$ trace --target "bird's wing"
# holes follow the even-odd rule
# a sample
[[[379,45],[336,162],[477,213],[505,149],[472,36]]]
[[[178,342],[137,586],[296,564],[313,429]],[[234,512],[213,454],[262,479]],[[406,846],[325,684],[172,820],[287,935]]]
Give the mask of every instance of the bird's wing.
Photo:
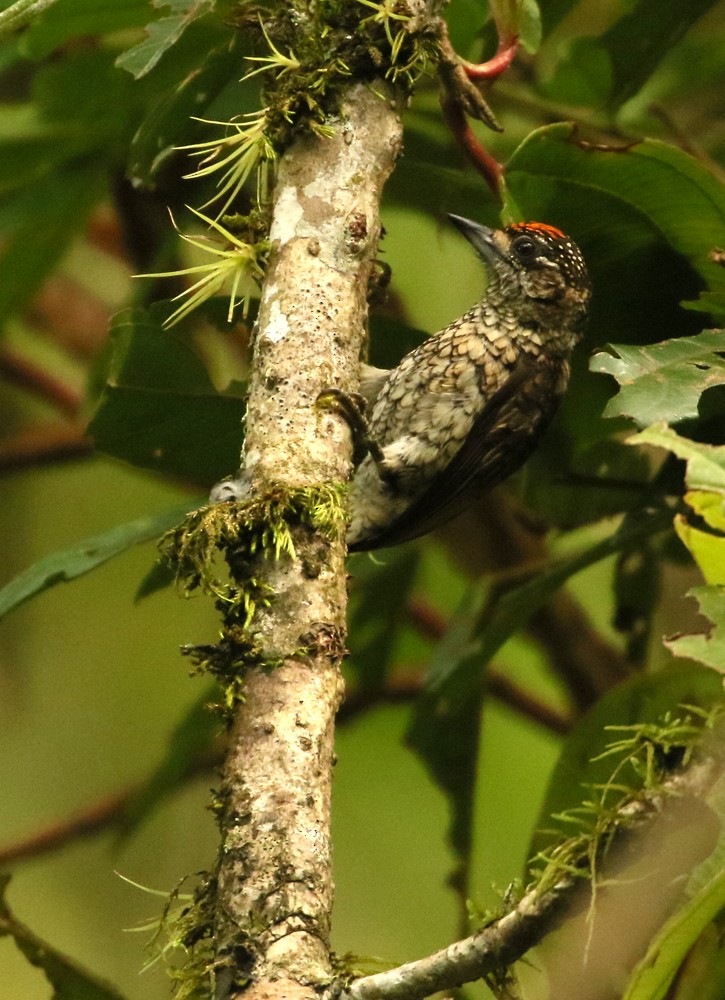
[[[366,550],[397,544],[420,536],[450,519],[475,500],[476,495],[498,484],[519,468],[534,449],[541,434],[553,417],[560,399],[560,369],[558,365],[540,357],[535,361],[524,358],[519,361],[505,382],[484,406],[459,450],[445,469],[435,477],[424,492],[397,518],[378,533],[351,546],[350,550]]]

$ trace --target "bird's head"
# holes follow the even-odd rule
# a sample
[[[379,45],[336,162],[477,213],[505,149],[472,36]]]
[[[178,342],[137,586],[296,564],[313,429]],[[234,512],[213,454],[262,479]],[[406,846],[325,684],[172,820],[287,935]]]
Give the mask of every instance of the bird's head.
[[[518,223],[503,229],[493,229],[451,214],[451,221],[474,247],[490,271],[486,298],[496,307],[519,318],[524,325],[532,325],[544,330],[566,330],[579,334],[585,321],[591,292],[591,286],[585,262],[578,246],[567,236],[555,227],[536,222]]]

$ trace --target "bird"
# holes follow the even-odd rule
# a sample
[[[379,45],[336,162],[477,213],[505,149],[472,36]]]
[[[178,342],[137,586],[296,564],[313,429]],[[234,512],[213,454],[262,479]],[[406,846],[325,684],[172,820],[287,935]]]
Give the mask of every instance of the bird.
[[[349,486],[348,551],[367,551],[403,543],[430,532],[476,502],[486,492],[515,472],[531,454],[554,416],[569,382],[571,353],[584,331],[592,289],[583,255],[574,241],[554,226],[537,222],[521,222],[496,230],[457,215],[449,215],[451,222],[476,250],[489,275],[482,299],[463,315],[420,344],[390,370],[361,365],[360,393],[353,396],[333,387],[320,394],[319,404],[340,412],[349,422],[359,460]]]

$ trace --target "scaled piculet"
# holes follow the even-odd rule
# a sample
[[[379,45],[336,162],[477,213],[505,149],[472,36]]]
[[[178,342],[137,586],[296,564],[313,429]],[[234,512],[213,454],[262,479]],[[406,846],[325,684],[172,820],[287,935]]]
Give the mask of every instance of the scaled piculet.
[[[390,371],[362,365],[361,394],[366,402],[368,454],[357,467],[350,488],[350,522],[347,538],[349,550],[368,550],[414,539],[447,521],[518,469],[531,453],[554,416],[569,380],[571,351],[582,335],[592,288],[582,254],[574,242],[556,228],[540,223],[520,223],[498,231],[452,214],[451,220],[474,247],[488,269],[488,282],[481,302],[409,353]]]
[[[350,487],[350,521],[346,540],[351,551],[368,550],[400,543],[429,532],[475,502],[484,493],[518,469],[534,449],[554,415],[568,384],[571,352],[582,334],[592,289],[580,248],[557,228],[539,223],[519,223],[497,231],[452,214],[450,219],[481,256],[489,273],[483,299],[465,314],[412,350],[392,371],[361,365],[361,393],[357,400],[335,388],[323,391],[318,404],[340,411],[350,423],[358,450],[367,452],[355,470]],[[211,491],[210,502],[244,499],[250,487],[243,469],[237,478],[220,482]]]

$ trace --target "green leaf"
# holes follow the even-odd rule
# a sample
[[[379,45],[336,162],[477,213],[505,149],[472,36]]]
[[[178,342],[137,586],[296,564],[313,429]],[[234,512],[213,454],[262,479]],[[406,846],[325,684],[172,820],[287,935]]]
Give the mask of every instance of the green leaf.
[[[578,36],[568,40],[560,48],[562,55],[551,78],[543,83],[542,88],[548,97],[570,103],[574,106],[590,105],[614,109],[638,92],[664,57],[669,56],[685,32],[714,4],[716,0],[673,0],[664,5],[658,0],[637,0],[605,31],[596,37]]]
[[[64,169],[36,183],[32,189],[24,192],[0,210],[0,217],[4,214],[10,223],[4,230],[5,241],[0,250],[0,274],[5,277],[0,282],[0,322],[26,304],[59,260],[73,238],[84,224],[91,209],[104,193],[106,181],[94,165],[76,165],[74,169]]]
[[[433,654],[422,694],[416,701],[406,740],[419,756],[448,799],[451,815],[448,838],[458,861],[450,882],[465,900],[469,896],[468,873],[473,833],[473,812],[485,670],[474,635],[474,626],[488,596],[488,585],[484,582],[471,587],[461,603],[444,637]]]
[[[585,37],[574,37],[565,45],[563,53],[550,80],[542,85],[542,89],[548,98],[578,106],[586,105],[601,106],[606,100],[612,88],[613,72],[611,58],[599,38]]]
[[[642,427],[661,421],[672,423],[697,418],[699,398],[706,389],[725,383],[725,333],[720,330],[709,330],[693,337],[676,339],[646,346],[607,345],[606,351],[595,355],[590,362],[590,370],[613,376],[621,387],[619,393],[609,401],[604,412],[604,417],[629,416]]]
[[[710,526],[718,529],[723,522],[723,508],[725,504],[725,446],[715,446],[692,441],[679,435],[665,424],[656,424],[628,438],[626,444],[647,444],[666,449],[687,462],[686,475],[687,491],[685,499],[692,509],[703,517]],[[689,550],[703,574],[707,583],[725,584],[725,536],[703,531],[678,514],[673,521],[679,538]]]
[[[0,105],[0,194],[4,195],[36,184],[49,178],[55,185],[59,182],[58,170],[72,160],[78,158],[89,149],[89,141],[87,132],[68,122],[50,121],[43,118],[35,105],[23,104],[18,106]],[[39,218],[48,207],[44,200],[38,198],[36,193],[35,213]],[[7,214],[7,207],[2,205],[3,214]],[[19,213],[15,211],[13,215],[16,219]]]
[[[611,535],[576,554],[555,564],[524,582],[501,591],[482,613],[476,627],[479,644],[478,648],[480,660],[487,663],[508,639],[525,624],[534,612],[544,604],[556,590],[577,573],[611,555],[630,549],[642,541],[668,529],[671,522],[671,512],[666,510],[648,511],[637,510],[631,513]]]
[[[541,446],[528,462],[520,477],[522,501],[540,514],[550,523],[564,529],[592,523],[630,510],[649,488],[651,465],[645,452],[627,447],[622,441],[612,437],[598,440],[591,444],[578,447],[566,464],[564,457],[572,446],[554,426],[547,434]],[[577,411],[576,403],[582,398],[581,381],[573,386],[570,403],[573,420]],[[567,422],[563,419],[559,426],[564,428]]]
[[[629,437],[626,442],[630,445],[645,444],[665,449],[687,462],[686,481],[690,490],[725,495],[725,446],[716,446],[693,441],[681,436],[667,425],[659,423]]]
[[[665,640],[665,645],[676,656],[694,660],[713,668],[721,673],[725,673],[725,589],[721,586],[701,586],[693,588],[688,592],[688,596],[694,597],[698,602],[701,614],[710,619],[710,627],[706,633],[679,635]]]
[[[706,313],[717,318],[725,317],[725,290],[715,292],[702,292],[696,300],[688,301],[683,301],[682,306],[690,310]]]
[[[176,147],[196,141],[199,123],[192,121],[192,117],[204,117],[205,109],[228,82],[238,77],[242,57],[239,42],[226,39],[222,44],[212,49],[197,66],[183,76],[182,80],[155,103],[134,136],[129,153],[129,174],[133,182],[153,188],[158,171],[176,151]],[[236,113],[240,115],[258,108],[258,91],[253,96],[240,86]]]
[[[427,216],[438,213],[442,216],[446,212],[470,213],[470,207],[480,196],[480,178],[475,172],[461,169],[461,155],[454,142],[437,105],[425,106],[425,97],[421,95],[421,103],[406,113],[406,156],[401,159],[386,185],[385,196],[387,201],[418,209]],[[498,214],[494,202],[476,203],[478,208],[477,218],[489,225],[498,225]]]
[[[623,147],[597,147],[580,140],[576,127],[568,123],[559,123],[533,131],[511,157],[507,170],[507,184],[517,205],[534,196],[533,186],[539,184],[543,187],[535,199],[538,206],[550,204],[557,185],[563,186],[567,194],[583,196],[589,203],[580,223],[584,233],[600,233],[606,223],[609,253],[620,252],[628,243],[619,241],[620,232],[611,230],[612,222],[619,222],[618,216],[628,217],[631,223],[647,226],[651,235],[661,235],[670,246],[687,259],[712,288],[725,288],[725,270],[709,257],[712,248],[720,245],[725,221],[725,187],[700,162],[678,148],[657,140],[646,139]],[[607,207],[616,214],[607,215]],[[624,265],[630,265],[625,255]]]
[[[118,57],[116,65],[128,71],[137,79],[145,75],[153,69],[161,58],[181,37],[186,29],[196,20],[208,14],[214,8],[215,0],[152,0],[153,5],[158,8],[170,7],[173,11],[172,15],[160,17],[146,26],[147,37],[141,42]]]
[[[427,338],[428,334],[418,328],[412,327],[393,317],[372,315],[370,319],[371,333],[370,364],[383,368],[391,368],[396,366],[405,355],[411,351]]]
[[[540,44],[542,32],[540,9],[536,0],[489,0],[488,7],[496,26],[499,39],[518,37],[524,47],[530,52],[536,52]]]
[[[62,0],[41,14],[34,17],[21,39],[20,45],[22,53],[32,59],[41,60],[72,39],[100,35],[136,27],[142,27],[147,22],[149,5],[147,0]]]
[[[518,30],[521,46],[529,53],[536,53],[541,45],[543,31],[541,10],[539,4],[536,0],[523,0],[519,5]]]
[[[194,505],[194,501],[189,501],[183,506],[179,506],[136,519],[85,540],[67,549],[61,550],[41,559],[0,589],[0,618],[24,602],[61,582],[68,582],[89,572],[134,545],[156,539],[165,531],[177,524]]]
[[[10,936],[30,964],[42,970],[53,990],[52,1000],[123,1000],[122,994],[111,985],[90,972],[32,932],[29,927],[17,920],[5,901],[5,892],[11,876],[0,876],[0,937]]]
[[[708,10],[715,4],[716,0],[668,0],[664,4],[659,0],[639,0],[633,5],[629,4],[627,12],[614,23],[599,39],[599,44],[607,51],[612,67],[612,85],[609,101],[610,107],[616,107],[634,95],[647,80],[664,56],[668,55],[691,26]]]
[[[237,386],[234,395],[217,393],[200,359],[181,333],[163,330],[162,323],[168,312],[168,304],[158,304],[149,311],[139,308],[128,309],[115,316],[111,327],[111,358],[106,384],[88,430],[100,450],[138,466],[176,475],[203,485],[209,485],[238,468],[242,439],[242,421],[244,401]]]
[[[725,536],[719,535],[704,531],[691,524],[683,516],[679,515],[674,520],[675,530],[682,543],[687,547],[698,566],[707,584],[720,585],[725,585]]]
[[[351,667],[357,676],[361,687],[367,690],[380,688],[384,683],[390,667],[392,655],[398,638],[398,630],[405,613],[405,608],[416,577],[420,559],[420,548],[415,547],[402,547],[381,565],[374,563],[366,556],[353,557],[350,564],[352,578],[350,624]]]
[[[721,493],[693,490],[685,494],[685,499],[689,506],[711,527],[719,531],[725,532],[725,499]]]
[[[88,149],[101,148],[106,158],[117,149],[120,157],[130,136],[129,122],[137,95],[133,81],[114,67],[111,52],[101,49],[83,49],[65,55],[63,59],[50,61],[38,69],[33,78],[32,95],[43,121],[60,123],[73,134],[84,135]],[[89,79],[93,80],[93,87],[88,86]]]
[[[172,732],[163,758],[150,776],[140,787],[126,806],[120,829],[120,836],[125,838],[135,831],[154,811],[166,797],[180,788],[203,769],[212,769],[212,749],[215,739],[225,730],[219,715],[210,708],[218,696],[218,687],[214,685],[206,690],[188,710]]]
[[[579,2],[579,0],[545,0],[541,5],[541,13],[543,32],[545,37],[549,35],[553,30],[570,12]]]
[[[725,992],[725,944],[722,940],[722,935],[717,921],[706,927],[690,951],[680,969],[669,1000],[721,1000]]]
[[[708,710],[724,702],[722,678],[719,673],[703,666],[679,665],[652,675],[636,676],[618,685],[607,693],[582,717],[566,739],[549,783],[530,851],[531,858],[553,841],[561,838],[562,824],[552,828],[552,818],[580,806],[588,788],[603,786],[609,779],[613,768],[612,757],[599,757],[612,742],[614,736],[607,726],[626,726],[660,722],[670,712],[674,718],[685,714],[679,706],[692,705]],[[572,828],[563,826],[568,836]],[[628,772],[627,780],[636,776]]]
[[[652,941],[645,957],[638,965],[621,1000],[664,1000],[673,981],[688,952],[706,928],[725,907],[725,872],[721,872],[710,884],[704,887],[680,910],[665,923]]]

